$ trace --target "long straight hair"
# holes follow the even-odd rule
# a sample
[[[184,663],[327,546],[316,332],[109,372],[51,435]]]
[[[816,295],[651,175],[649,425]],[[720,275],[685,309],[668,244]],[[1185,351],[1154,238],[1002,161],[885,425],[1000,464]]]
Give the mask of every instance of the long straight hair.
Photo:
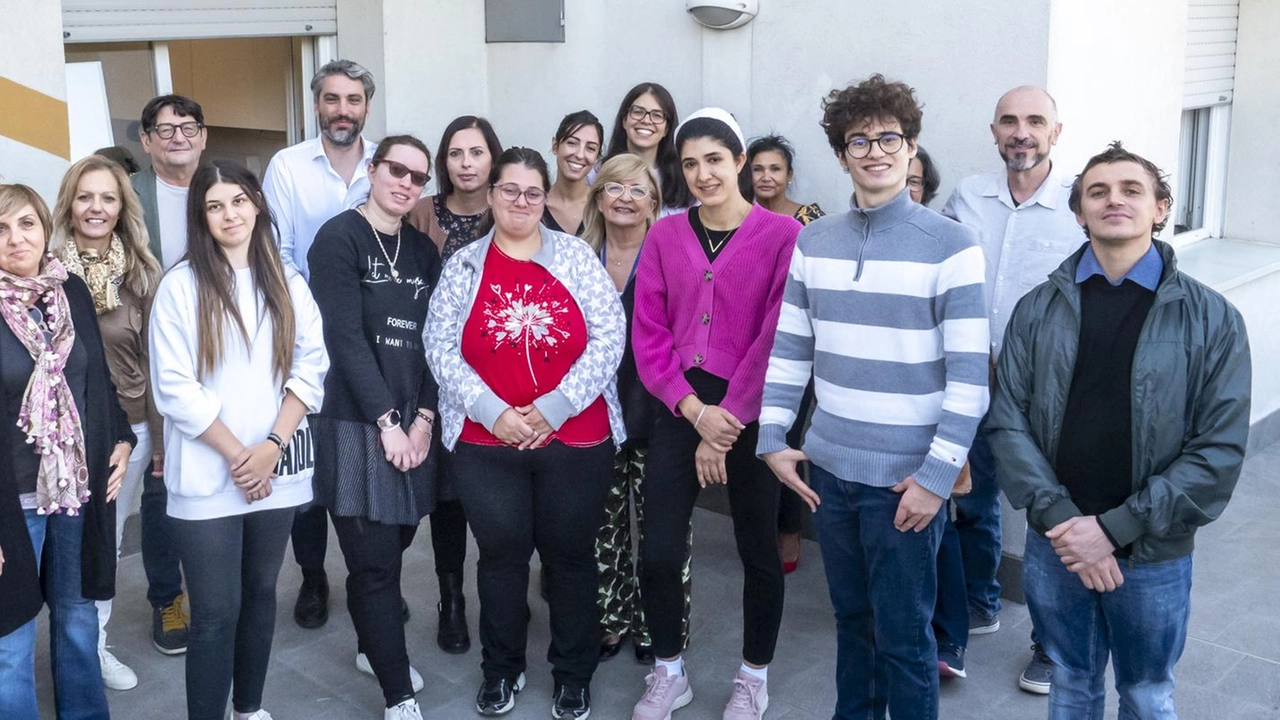
[[[295,335],[295,316],[282,262],[272,232],[272,219],[258,179],[243,166],[226,160],[217,160],[199,168],[192,179],[188,199],[188,245],[185,257],[191,268],[197,285],[197,329],[198,375],[203,376],[215,370],[224,356],[228,317],[240,333],[246,347],[251,345],[250,333],[235,301],[235,275],[223,249],[217,242],[210,231],[205,209],[206,194],[215,184],[224,183],[238,185],[259,212],[249,241],[248,259],[255,290],[273,326],[273,368],[282,388],[292,366]]]
[[[49,249],[61,259],[65,259],[69,240],[73,240],[71,209],[81,178],[88,173],[101,170],[109,172],[117,182],[121,209],[113,232],[122,240],[125,258],[123,285],[138,298],[145,300],[154,292],[163,273],[161,266],[149,249],[149,238],[140,201],[122,167],[111,159],[95,154],[82,159],[71,166],[63,178],[52,217],[54,226],[49,241]]]
[[[621,102],[616,115],[605,160],[630,151],[624,123],[632,105],[641,95],[648,93],[653,95],[666,116],[666,131],[657,148],[656,166],[661,182],[662,206],[681,208],[687,207],[694,202],[684,179],[674,137],[679,121],[674,100],[669,91],[659,83],[643,82],[630,89]]]

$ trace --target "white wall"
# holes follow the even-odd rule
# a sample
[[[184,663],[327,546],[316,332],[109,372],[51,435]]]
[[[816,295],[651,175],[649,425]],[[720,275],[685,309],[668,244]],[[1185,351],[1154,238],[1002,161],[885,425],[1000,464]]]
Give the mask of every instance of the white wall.
[[[1048,89],[1056,97],[1064,130],[1054,157],[1074,176],[1091,156],[1104,150],[1112,140],[1122,140],[1127,148],[1145,157],[1172,175],[1177,171],[1187,10],[1185,0],[1052,0],[1050,15]]]
[[[56,99],[66,101],[66,85],[63,55],[61,14],[60,3],[43,0],[12,0],[4,4],[3,13],[7,30],[0,44],[0,76]],[[29,184],[51,204],[56,198],[58,184],[69,163],[66,159],[22,144],[0,135],[0,182]],[[9,26],[13,19],[20,19],[20,25]],[[7,107],[4,112],[21,112]]]
[[[1280,126],[1280,62],[1280,4],[1272,0],[1241,0],[1228,172],[1225,235],[1231,238],[1280,244],[1280,204],[1275,202],[1275,190],[1280,164],[1280,142],[1276,142],[1276,131]]]

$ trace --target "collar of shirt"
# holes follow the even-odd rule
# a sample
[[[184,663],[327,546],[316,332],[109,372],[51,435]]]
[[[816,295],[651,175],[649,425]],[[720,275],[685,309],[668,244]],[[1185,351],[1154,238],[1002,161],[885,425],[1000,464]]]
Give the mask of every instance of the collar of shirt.
[[[998,198],[1003,204],[1012,209],[1038,204],[1050,210],[1057,210],[1060,194],[1057,190],[1063,183],[1064,178],[1058,170],[1051,165],[1049,173],[1034,194],[1026,201],[1020,204],[1015,204],[1009,185],[1007,172],[998,173],[982,191],[983,196]]]
[[[1164,262],[1153,242],[1147,251],[1122,278],[1112,283],[1098,261],[1091,245],[1087,247],[1078,265],[1074,281],[1079,285],[1095,275],[1101,275],[1113,286],[1118,286],[1127,279],[1153,292],[1156,290],[1163,272]]]
[[[366,169],[376,150],[377,144],[371,142],[362,135],[360,139],[363,147],[363,156],[357,167],[351,183],[352,187],[366,173]],[[325,152],[322,137],[318,136],[310,141],[314,143],[312,157],[312,161],[322,161],[327,170],[337,175]]]

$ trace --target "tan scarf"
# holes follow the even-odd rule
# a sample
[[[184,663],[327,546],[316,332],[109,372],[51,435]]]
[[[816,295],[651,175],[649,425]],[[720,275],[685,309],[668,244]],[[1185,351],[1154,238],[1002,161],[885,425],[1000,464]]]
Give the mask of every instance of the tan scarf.
[[[123,243],[118,236],[113,233],[106,256],[100,256],[96,250],[91,249],[80,251],[73,239],[68,239],[68,246],[64,263],[67,271],[81,277],[89,288],[97,315],[102,315],[120,306],[119,288],[122,283],[125,269],[125,257]]]

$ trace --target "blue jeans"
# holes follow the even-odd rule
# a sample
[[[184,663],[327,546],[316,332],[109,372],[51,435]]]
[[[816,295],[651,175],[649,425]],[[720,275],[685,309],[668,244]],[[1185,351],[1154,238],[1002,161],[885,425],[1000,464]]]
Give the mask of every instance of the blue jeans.
[[[84,517],[59,514],[40,516],[33,510],[25,510],[24,514],[45,589],[45,600],[49,608],[51,663],[58,720],[107,720],[109,714],[97,652],[98,624],[96,604],[82,596],[80,556]],[[38,711],[35,689],[34,660],[37,622],[33,620],[0,640],[0,718],[7,720],[37,720]]]
[[[1104,716],[1106,666],[1110,657],[1120,697],[1118,720],[1175,720],[1173,668],[1182,654],[1187,634],[1192,573],[1192,555],[1165,562],[1138,564],[1120,561],[1125,583],[1111,593],[1091,591],[1061,563],[1047,539],[1028,529],[1024,565],[1024,581],[1030,613],[1045,650],[1055,663],[1053,683],[1049,698],[1049,720],[1101,720]]]
[[[945,517],[943,534],[937,556],[937,576],[938,590],[932,626],[939,646],[967,647],[969,628],[969,603],[964,592],[965,584],[965,571],[959,534],[951,516],[953,500],[944,503],[938,513]]]
[[[963,560],[964,587],[956,587],[942,578],[938,593],[949,597],[959,594],[967,594],[969,608],[986,617],[994,617],[1001,609],[1001,588],[996,576],[1001,558],[1002,544],[1001,509],[999,487],[997,483],[994,456],[986,438],[985,417],[977,432],[968,456],[973,490],[969,494],[952,499],[956,508],[955,527]]]
[[[940,511],[923,532],[899,532],[892,524],[901,497],[891,490],[841,480],[812,462],[809,482],[822,499],[814,520],[837,622],[837,707],[833,720],[884,720],[887,709],[895,720],[936,720],[939,714],[937,648],[930,624],[936,595],[936,558],[945,519]]]
[[[170,605],[182,591],[182,579],[177,541],[172,528],[172,522],[167,513],[167,491],[163,477],[153,477],[149,470],[143,474],[143,490],[140,509],[141,551],[144,569],[148,582],[147,599],[154,609],[161,609]]]

